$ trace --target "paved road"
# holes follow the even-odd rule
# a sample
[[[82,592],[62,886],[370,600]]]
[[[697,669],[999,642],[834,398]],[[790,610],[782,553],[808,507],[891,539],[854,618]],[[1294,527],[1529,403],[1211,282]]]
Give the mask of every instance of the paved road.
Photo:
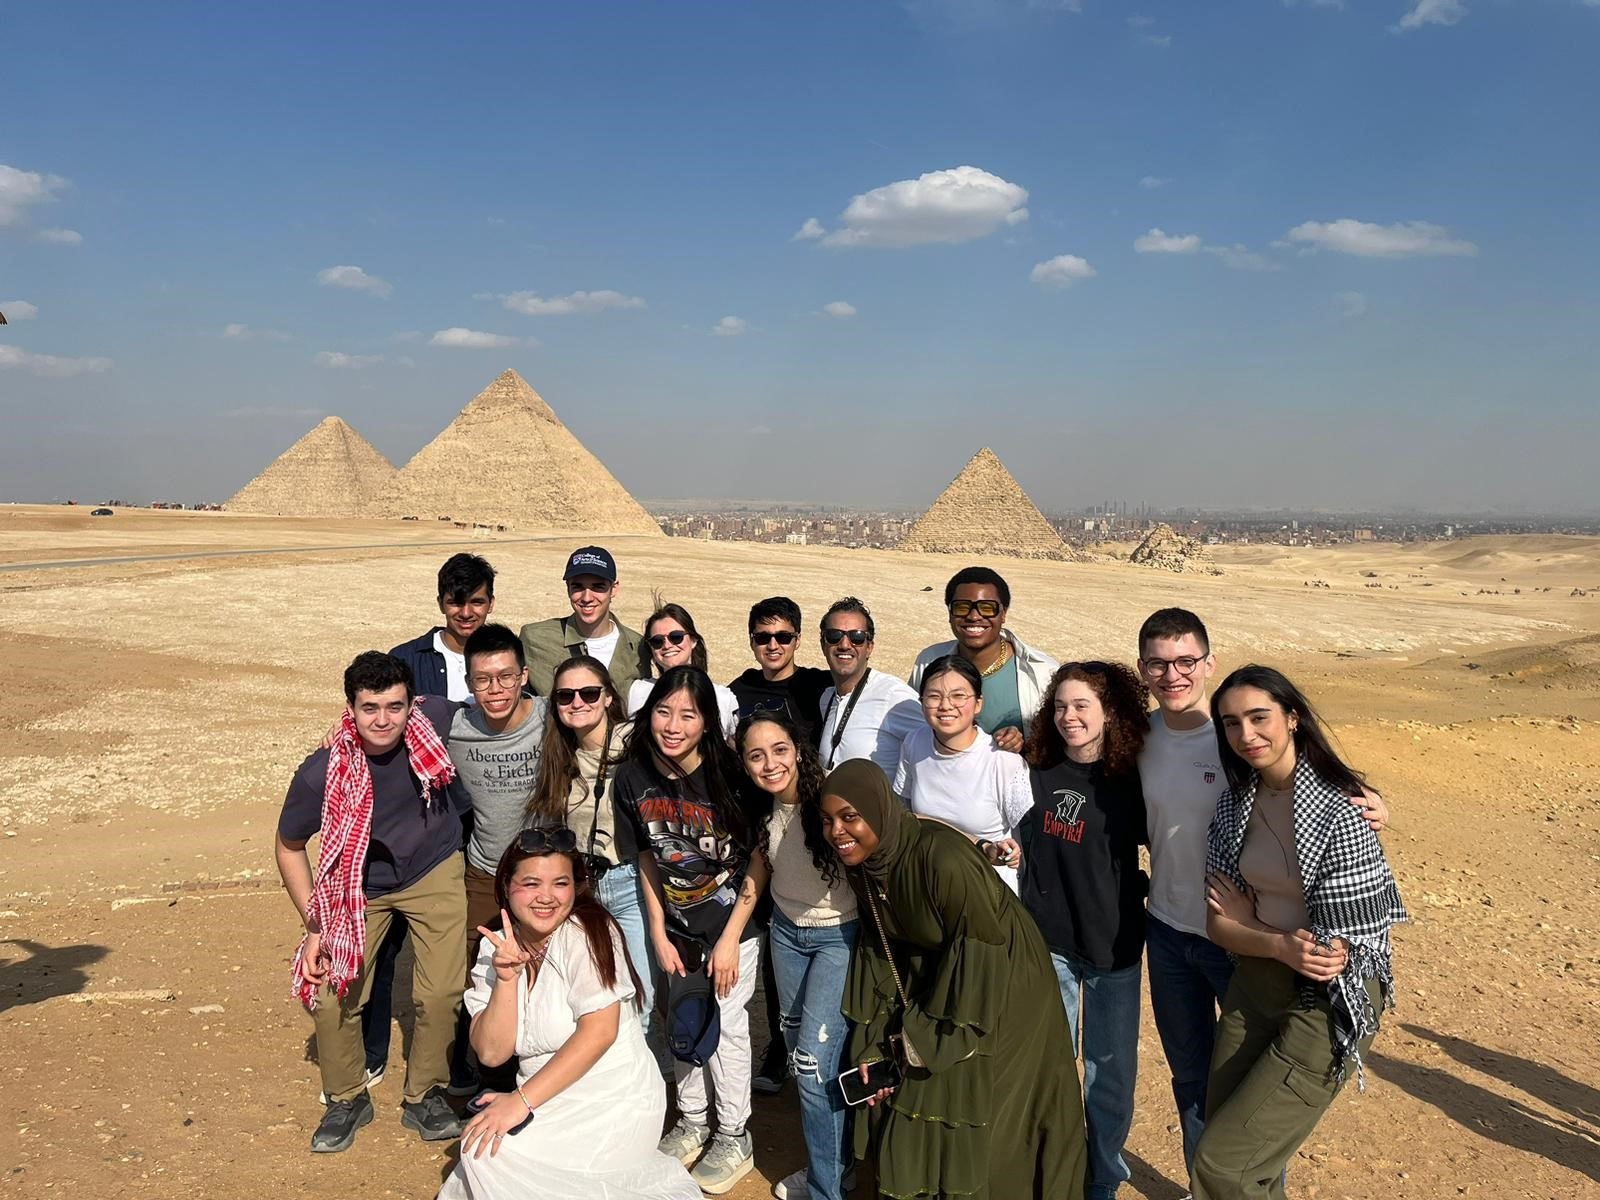
[[[56,569],[234,557],[375,550],[413,550],[443,547],[473,545],[477,546],[548,541],[551,537],[525,537],[527,538],[466,539],[418,543],[411,542],[266,548],[191,552],[154,555],[96,558],[88,559],[83,558],[0,564],[0,572]]]

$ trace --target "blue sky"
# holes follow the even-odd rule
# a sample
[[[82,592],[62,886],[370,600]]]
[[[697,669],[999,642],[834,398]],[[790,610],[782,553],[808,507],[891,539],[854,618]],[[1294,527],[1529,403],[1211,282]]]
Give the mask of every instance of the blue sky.
[[[516,367],[636,496],[802,497],[856,505],[925,506],[978,447],[990,444],[1044,508],[1078,507],[1106,497],[1162,505],[1595,509],[1592,456],[1600,443],[1600,255],[1593,208],[1600,177],[1598,0],[1252,0],[1149,3],[941,0],[897,4],[409,5],[0,5],[0,343],[0,498],[225,498],[326,413],[338,413],[400,465],[504,367]]]

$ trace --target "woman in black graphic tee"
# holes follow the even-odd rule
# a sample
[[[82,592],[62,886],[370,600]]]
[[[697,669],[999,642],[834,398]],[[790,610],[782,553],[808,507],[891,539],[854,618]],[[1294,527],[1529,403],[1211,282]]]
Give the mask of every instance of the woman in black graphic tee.
[[[1148,727],[1146,687],[1128,667],[1104,662],[1068,662],[1055,671],[1027,741],[1034,806],[1017,831],[1025,850],[1019,896],[1038,924],[1050,950],[1075,1043],[1085,1066],[1085,1102],[1090,1166],[1088,1196],[1111,1196],[1131,1175],[1121,1153],[1133,1116],[1147,879],[1138,864],[1138,848],[1147,838],[1143,798],[1136,763]]]

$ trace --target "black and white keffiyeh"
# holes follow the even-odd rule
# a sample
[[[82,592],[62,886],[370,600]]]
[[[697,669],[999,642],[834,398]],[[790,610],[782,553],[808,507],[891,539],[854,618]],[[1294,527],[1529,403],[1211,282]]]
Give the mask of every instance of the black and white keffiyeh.
[[[1334,1018],[1335,1077],[1343,1081],[1347,1058],[1355,1062],[1359,1088],[1365,1089],[1359,1042],[1377,1030],[1378,1016],[1365,986],[1371,978],[1380,981],[1384,1007],[1393,1008],[1390,927],[1409,920],[1377,837],[1344,792],[1324,781],[1303,758],[1296,766],[1293,784],[1293,816],[1295,843],[1311,933],[1318,944],[1328,946],[1336,936],[1348,942],[1347,968],[1326,986]],[[1248,886],[1237,867],[1256,797],[1259,774],[1239,793],[1230,788],[1220,799],[1208,835],[1207,871],[1222,873],[1243,889]]]

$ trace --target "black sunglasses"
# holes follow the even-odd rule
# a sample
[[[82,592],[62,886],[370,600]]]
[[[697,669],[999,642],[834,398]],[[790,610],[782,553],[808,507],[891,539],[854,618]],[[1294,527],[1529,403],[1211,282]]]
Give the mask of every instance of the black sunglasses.
[[[798,633],[786,630],[771,632],[758,632],[750,635],[750,639],[754,644],[763,646],[775,641],[782,646],[787,646],[797,641]]]
[[[659,650],[669,643],[675,646],[679,645],[689,636],[687,632],[681,629],[672,631],[663,635],[651,635],[647,640],[652,649]]]
[[[604,690],[601,686],[589,686],[580,688],[557,688],[552,693],[552,697],[556,705],[564,707],[572,705],[576,697],[581,699],[586,704],[592,705],[598,702]]]
[[[851,629],[827,628],[822,631],[823,642],[831,646],[837,645],[847,638],[853,646],[861,646],[869,640],[869,635],[867,631],[862,629]]]
[[[575,850],[577,843],[577,836],[570,828],[560,827],[548,830],[541,828],[532,827],[523,829],[517,836],[516,843],[518,850],[526,854],[535,854],[548,851],[558,853],[570,853]]]

